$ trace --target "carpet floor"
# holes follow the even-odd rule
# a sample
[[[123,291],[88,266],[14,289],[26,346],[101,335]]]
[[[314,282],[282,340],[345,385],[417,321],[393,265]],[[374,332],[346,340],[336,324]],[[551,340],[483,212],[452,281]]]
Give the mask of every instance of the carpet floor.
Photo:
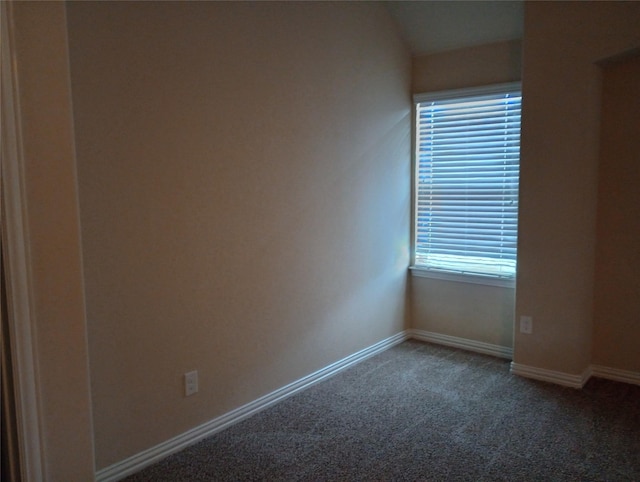
[[[407,341],[370,358],[219,433],[125,479],[129,482],[152,481],[494,481],[640,481],[640,387],[593,378],[581,391],[510,375],[508,361],[492,357],[416,341]]]

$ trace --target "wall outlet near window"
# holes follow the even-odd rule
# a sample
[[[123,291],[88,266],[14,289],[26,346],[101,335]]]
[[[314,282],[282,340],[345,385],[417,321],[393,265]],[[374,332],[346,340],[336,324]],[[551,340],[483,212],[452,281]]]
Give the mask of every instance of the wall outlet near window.
[[[198,374],[197,370],[189,372],[184,374],[184,380],[185,396],[189,396],[194,394],[198,392]]]
[[[521,316],[520,319],[520,332],[526,334],[532,334],[532,330],[533,326],[532,325],[533,321],[531,316]]]

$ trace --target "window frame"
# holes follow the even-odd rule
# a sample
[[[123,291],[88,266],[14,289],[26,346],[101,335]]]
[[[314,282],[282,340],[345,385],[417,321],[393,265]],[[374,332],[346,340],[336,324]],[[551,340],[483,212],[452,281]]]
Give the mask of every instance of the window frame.
[[[430,269],[424,266],[415,265],[417,241],[417,202],[418,180],[416,173],[417,165],[419,161],[417,153],[417,131],[418,127],[417,116],[417,105],[422,102],[463,97],[495,94],[515,90],[522,92],[522,85],[520,81],[467,88],[455,89],[413,94],[412,113],[412,181],[411,244],[411,254],[409,270],[412,276],[442,280],[511,288],[515,288],[517,273],[517,260],[516,264],[516,272],[513,277],[496,277],[487,275],[453,272]]]

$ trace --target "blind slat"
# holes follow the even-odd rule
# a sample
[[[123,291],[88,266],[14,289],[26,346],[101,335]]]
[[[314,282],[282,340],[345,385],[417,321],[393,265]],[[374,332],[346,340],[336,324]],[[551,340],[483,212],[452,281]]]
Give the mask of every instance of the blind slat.
[[[416,218],[415,265],[440,270],[511,278],[515,275],[517,234],[517,198],[518,194],[521,92],[509,90],[501,93],[477,94],[460,98],[444,98],[439,94],[437,99],[420,101],[416,107]]]

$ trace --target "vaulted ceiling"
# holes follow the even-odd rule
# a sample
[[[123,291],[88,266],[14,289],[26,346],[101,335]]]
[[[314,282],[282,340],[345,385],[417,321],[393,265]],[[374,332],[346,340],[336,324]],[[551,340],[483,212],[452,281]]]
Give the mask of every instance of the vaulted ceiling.
[[[385,1],[387,8],[399,26],[406,43],[413,55],[419,55],[512,39],[521,38],[523,31],[523,19],[524,1],[500,1]]]

